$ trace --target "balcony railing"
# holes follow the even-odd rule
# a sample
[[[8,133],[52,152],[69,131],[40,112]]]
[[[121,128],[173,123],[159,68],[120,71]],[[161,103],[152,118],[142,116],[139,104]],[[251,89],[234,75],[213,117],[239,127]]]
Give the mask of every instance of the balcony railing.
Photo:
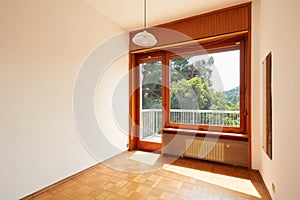
[[[240,111],[214,110],[192,110],[174,109],[170,109],[170,123],[187,124],[197,124],[215,126],[221,126],[240,127]],[[161,132],[162,122],[162,109],[143,109],[141,113],[141,125],[142,129],[141,134],[142,138],[148,137],[154,134],[158,134]]]

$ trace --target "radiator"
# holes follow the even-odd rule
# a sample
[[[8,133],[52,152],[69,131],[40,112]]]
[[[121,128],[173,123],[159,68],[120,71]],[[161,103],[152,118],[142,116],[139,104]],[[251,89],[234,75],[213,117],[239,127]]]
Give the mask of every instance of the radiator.
[[[197,158],[214,161],[219,162],[223,162],[224,160],[224,143],[213,140],[201,138],[195,137],[197,138],[190,139],[186,139],[186,149],[184,154],[182,155],[186,157]]]

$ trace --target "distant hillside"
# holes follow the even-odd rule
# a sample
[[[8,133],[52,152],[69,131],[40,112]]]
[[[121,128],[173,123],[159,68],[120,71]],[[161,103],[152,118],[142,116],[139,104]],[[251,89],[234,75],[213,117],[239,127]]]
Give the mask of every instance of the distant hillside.
[[[226,97],[227,101],[231,101],[232,100],[234,96],[238,96],[238,100],[239,100],[239,96],[240,90],[239,86],[237,87],[227,91],[224,91],[224,93]]]

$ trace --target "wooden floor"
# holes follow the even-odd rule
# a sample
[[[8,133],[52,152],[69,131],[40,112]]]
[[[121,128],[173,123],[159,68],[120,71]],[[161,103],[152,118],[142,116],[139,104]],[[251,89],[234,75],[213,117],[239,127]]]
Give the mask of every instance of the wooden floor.
[[[243,168],[184,158],[176,159],[165,156],[160,156],[152,166],[146,161],[137,162],[141,155],[131,159],[136,152],[126,152],[122,154],[97,165],[62,183],[43,191],[27,197],[26,199],[46,200],[47,199],[60,199],[67,200],[72,199],[77,200],[82,199],[86,200],[93,199],[107,200],[112,199],[120,200],[124,199],[137,200],[149,200],[162,199],[189,200],[193,199],[202,200],[238,200],[271,199],[259,173]],[[156,157],[154,155],[150,160]]]

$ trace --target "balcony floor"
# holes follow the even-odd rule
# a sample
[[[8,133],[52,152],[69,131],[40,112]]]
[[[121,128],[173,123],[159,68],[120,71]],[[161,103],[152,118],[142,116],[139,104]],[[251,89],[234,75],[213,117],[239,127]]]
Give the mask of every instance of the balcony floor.
[[[155,133],[142,139],[140,140],[143,141],[152,142],[157,143],[161,143],[162,142],[161,135],[162,134]]]

